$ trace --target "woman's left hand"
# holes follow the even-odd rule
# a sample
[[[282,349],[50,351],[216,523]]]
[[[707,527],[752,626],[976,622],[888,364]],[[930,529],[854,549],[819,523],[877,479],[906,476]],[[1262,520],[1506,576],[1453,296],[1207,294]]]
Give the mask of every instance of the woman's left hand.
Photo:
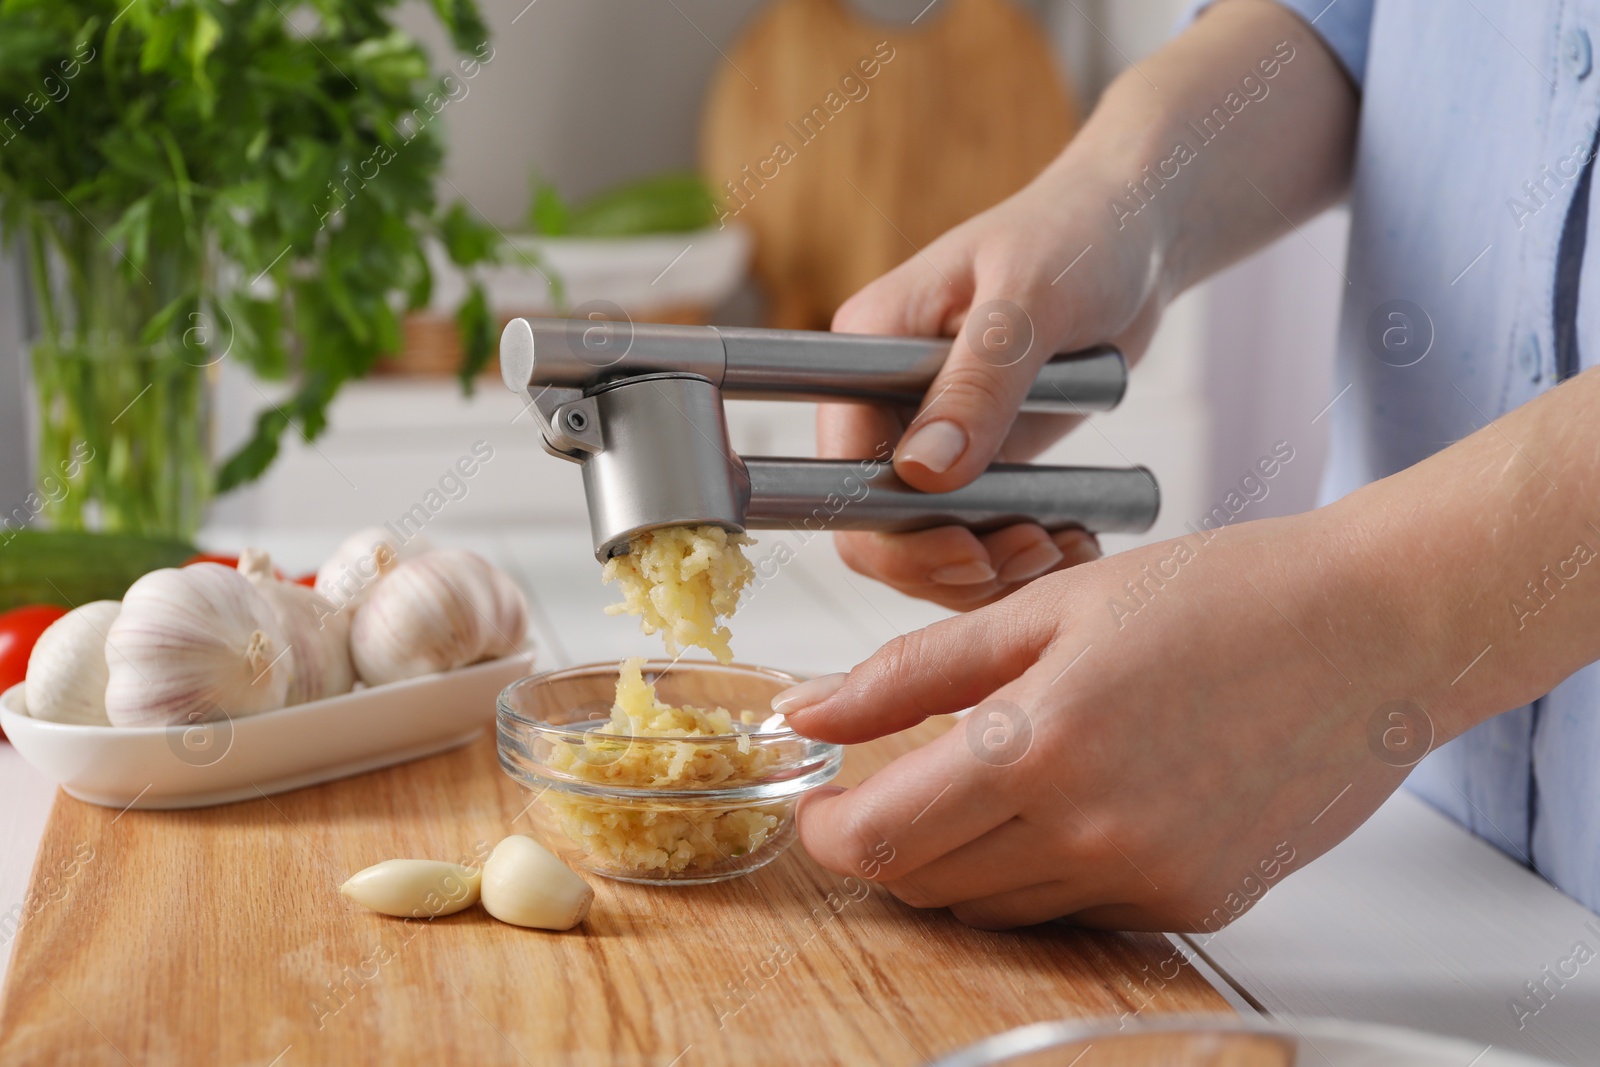
[[[1349,835],[1401,782],[1409,766],[1452,731],[1423,711],[1449,677],[1448,646],[1426,653],[1410,638],[1410,626],[1355,522],[1337,506],[1294,518],[1253,522],[1145,547],[1042,578],[1001,601],[894,640],[848,673],[812,680],[774,702],[805,735],[837,742],[860,742],[910,727],[930,715],[976,706],[964,722],[850,790],[818,791],[800,805],[799,834],[810,856],[834,872],[869,877],[914,907],[944,907],[976,927],[1004,928],[1067,915],[1084,924],[1125,929],[1214,930],[1244,912],[1271,884]]]

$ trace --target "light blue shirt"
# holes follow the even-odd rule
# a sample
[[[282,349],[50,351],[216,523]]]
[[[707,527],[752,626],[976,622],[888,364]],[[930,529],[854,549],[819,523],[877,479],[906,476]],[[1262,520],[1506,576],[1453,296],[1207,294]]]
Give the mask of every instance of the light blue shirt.
[[[1600,119],[1600,0],[1481,0],[1449,5],[1434,0],[1279,0],[1311,23],[1362,91],[1351,208],[1352,224],[1333,395],[1347,388],[1330,409],[1332,448],[1322,494],[1330,500],[1419,462],[1556,384],[1557,261],[1564,228]],[[1533,705],[1507,711],[1433,752],[1411,773],[1409,788],[1591,908],[1600,909],[1600,665],[1590,665]],[[1578,369],[1591,367],[1600,351],[1600,269],[1579,271],[1572,258]],[[1600,567],[1583,567],[1567,596],[1600,596]],[[1600,258],[1600,204],[1587,213],[1587,254]],[[1528,560],[1529,579],[1538,579],[1553,560]],[[1474,669],[1513,652],[1490,646]],[[1589,533],[1588,548],[1600,552],[1600,533]],[[1600,502],[1588,502],[1594,522],[1600,526]]]

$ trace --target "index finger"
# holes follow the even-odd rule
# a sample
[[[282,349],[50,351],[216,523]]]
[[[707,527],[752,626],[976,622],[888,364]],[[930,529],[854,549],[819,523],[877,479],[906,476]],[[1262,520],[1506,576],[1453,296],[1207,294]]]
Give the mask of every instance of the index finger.
[[[879,405],[859,403],[830,403],[818,405],[816,420],[818,458],[859,459],[887,459],[894,445],[903,434],[906,420],[895,410]]]

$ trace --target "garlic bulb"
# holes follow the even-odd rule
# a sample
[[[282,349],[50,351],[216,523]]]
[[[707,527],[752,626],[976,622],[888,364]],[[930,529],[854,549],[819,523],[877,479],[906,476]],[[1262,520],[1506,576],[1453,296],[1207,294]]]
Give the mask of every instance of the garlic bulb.
[[[25,696],[29,715],[37,719],[80,724],[109,725],[105,705],[108,671],[106,660],[106,634],[121,610],[120,601],[104,600],[81,605],[49,626],[39,637],[31,653],[27,668]]]
[[[526,836],[515,835],[501,840],[486,860],[481,874],[481,902],[490,915],[508,924],[553,930],[569,930],[587,917],[595,893],[586,881],[541,844]]]
[[[397,917],[431,918],[457,913],[477,903],[480,899],[481,869],[439,861],[412,859],[391,859],[366,868],[356,873],[339,888],[342,894],[373,911]]]
[[[107,633],[106,659],[109,675],[105,704],[109,721],[116,726],[186,725],[228,717],[236,718],[282,707],[295,669],[294,655],[269,604],[239,572],[216,563],[198,563],[183,568],[155,570],[136,581],[124,595],[121,612]]]
[[[287,706],[350,692],[355,680],[355,673],[349,650],[350,621],[354,611],[341,610],[313,589],[276,577],[269,554],[260,549],[248,548],[241,555],[238,569],[270,605],[293,652],[295,669],[286,698]]]
[[[346,538],[317,572],[315,590],[339,608],[353,607],[363,602],[380,579],[400,563],[433,550],[433,544],[419,533],[406,538],[387,527],[374,526],[359,531]]]
[[[528,620],[527,603],[520,589],[505,574],[474,553],[455,549],[435,550],[400,564],[380,581],[356,613],[351,632],[351,652],[359,675],[369,686],[451,669],[515,652],[525,636]]]

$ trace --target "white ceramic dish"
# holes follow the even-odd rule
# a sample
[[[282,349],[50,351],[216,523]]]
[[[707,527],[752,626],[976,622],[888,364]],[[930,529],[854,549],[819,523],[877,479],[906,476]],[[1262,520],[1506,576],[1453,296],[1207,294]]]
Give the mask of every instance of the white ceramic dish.
[[[24,682],[0,695],[0,725],[20,756],[76,798],[106,807],[152,809],[191,808],[246,800],[308,786],[443,752],[467,743],[494,727],[497,695],[513,681],[533,671],[532,650],[453,671],[357,690],[340,696],[231,720],[185,726],[124,728],[57,723],[31,718],[26,711]]]
[[[491,308],[501,314],[525,314],[554,307],[545,270],[562,278],[567,305],[573,309],[594,301],[617,304],[635,314],[646,314],[652,309],[686,306],[713,307],[727,299],[746,276],[754,245],[753,233],[739,224],[682,233],[603,238],[514,236],[509,239],[513,249],[530,251],[544,270],[537,270],[515,261],[481,268],[478,272],[486,288]],[[429,244],[429,261],[435,277],[429,309],[436,314],[449,314],[467,296],[468,280],[438,244]]]
[[[1282,1036],[1294,1050],[1297,1067],[1558,1067],[1549,1062],[1480,1043],[1442,1037],[1397,1027],[1330,1019],[1248,1018],[1229,1016],[1169,1016],[1115,1021],[1078,1020],[1032,1024],[994,1036],[931,1063],[926,1067],[1070,1067],[1098,1044],[1106,1062],[1155,1064],[1158,1060],[1137,1058],[1138,1046],[1115,1049],[1120,1042],[1137,1040],[1139,1034],[1184,1032],[1194,1034],[1264,1033]],[[1192,1058],[1182,1058],[1183,1063],[1224,1062],[1196,1049]],[[1160,1063],[1179,1062],[1161,1057]]]

